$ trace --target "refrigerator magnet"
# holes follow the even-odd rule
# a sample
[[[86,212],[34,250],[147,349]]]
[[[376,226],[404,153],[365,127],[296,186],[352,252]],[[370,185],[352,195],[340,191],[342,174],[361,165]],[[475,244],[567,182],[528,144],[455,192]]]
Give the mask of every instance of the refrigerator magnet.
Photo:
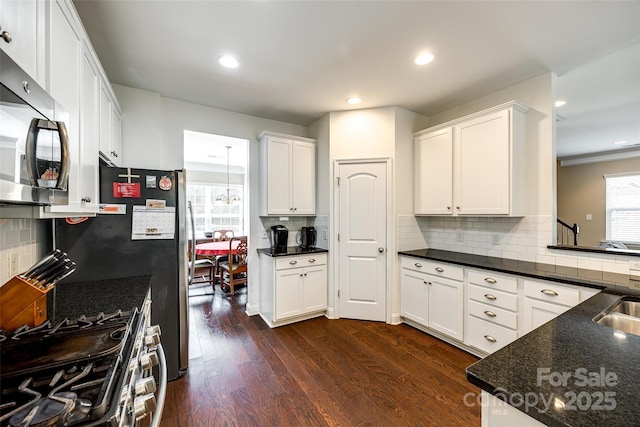
[[[172,186],[172,182],[170,178],[166,176],[162,176],[160,179],[159,184],[159,188],[166,191],[171,190]]]
[[[146,188],[156,188],[157,184],[156,181],[156,176],[154,175],[147,175],[146,178]]]

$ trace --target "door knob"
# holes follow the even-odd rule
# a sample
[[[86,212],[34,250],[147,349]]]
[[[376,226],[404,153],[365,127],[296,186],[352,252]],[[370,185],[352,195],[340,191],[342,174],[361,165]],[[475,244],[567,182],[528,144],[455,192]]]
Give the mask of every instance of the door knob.
[[[383,247],[379,247],[378,250],[379,253],[383,253],[384,252],[384,248]]]

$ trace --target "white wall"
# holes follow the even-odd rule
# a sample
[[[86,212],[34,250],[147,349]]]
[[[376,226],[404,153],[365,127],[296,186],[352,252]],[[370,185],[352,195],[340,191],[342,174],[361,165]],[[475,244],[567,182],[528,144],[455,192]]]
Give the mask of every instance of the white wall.
[[[258,278],[257,248],[268,246],[268,241],[262,238],[263,226],[258,216],[259,178],[260,166],[257,136],[264,130],[302,136],[307,136],[305,127],[288,123],[271,120],[162,97],[155,93],[127,87],[114,85],[114,89],[123,113],[123,149],[125,160],[125,166],[161,169],[182,169],[184,160],[183,131],[188,130],[240,138],[249,140],[249,161],[248,174],[250,194],[249,219],[250,232],[249,237],[249,277]],[[248,314],[257,314],[259,281],[255,280],[249,284],[247,310]]]

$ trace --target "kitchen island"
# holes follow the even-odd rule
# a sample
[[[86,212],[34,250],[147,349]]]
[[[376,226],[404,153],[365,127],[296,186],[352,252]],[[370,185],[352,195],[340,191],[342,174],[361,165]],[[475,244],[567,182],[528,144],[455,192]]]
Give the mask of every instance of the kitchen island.
[[[621,295],[605,290],[467,368],[467,379],[472,383],[546,425],[555,426],[577,426],[632,425],[640,421],[640,406],[637,401],[640,394],[640,371],[636,365],[640,351],[640,336],[621,332],[594,322],[593,318],[616,302]],[[483,406],[483,425],[513,425],[511,407]],[[470,398],[467,404],[478,404],[477,400]]]

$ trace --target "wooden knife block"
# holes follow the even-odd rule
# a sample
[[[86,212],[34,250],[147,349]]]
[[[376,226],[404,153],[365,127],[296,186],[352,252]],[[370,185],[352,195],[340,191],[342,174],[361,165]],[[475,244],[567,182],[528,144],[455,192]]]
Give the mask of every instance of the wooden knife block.
[[[47,308],[46,295],[53,287],[42,289],[29,283],[25,280],[17,276],[15,276],[0,287],[0,329],[11,331],[25,325],[33,327],[42,324],[47,318]]]

